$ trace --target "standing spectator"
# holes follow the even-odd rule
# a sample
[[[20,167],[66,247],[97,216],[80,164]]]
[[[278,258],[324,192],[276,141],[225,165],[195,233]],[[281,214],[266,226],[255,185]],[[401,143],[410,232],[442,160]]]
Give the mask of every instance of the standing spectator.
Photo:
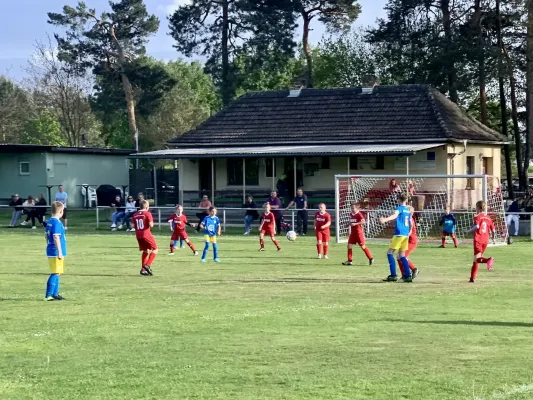
[[[46,214],[47,204],[44,194],[41,193],[39,196],[39,199],[35,205],[37,206],[30,212],[29,217],[31,218],[32,224],[32,229],[36,229],[35,222],[36,217],[42,227],[43,225],[44,227],[44,215]]]
[[[117,227],[118,221],[122,219],[125,215],[125,208],[122,203],[119,195],[116,195],[114,203],[111,204],[111,207],[115,207],[116,211],[112,214],[112,223],[111,227],[113,231],[116,231]],[[119,231],[123,227],[122,223],[118,226]]]
[[[145,201],[144,195],[141,191],[139,194],[138,192],[137,200],[135,202],[135,206],[137,210],[140,209],[140,204],[144,199]]]
[[[519,230],[519,218],[518,214],[520,211],[520,204],[518,199],[513,199],[512,203],[509,206],[507,211],[506,222],[508,230],[509,232],[510,230],[511,223],[514,223],[514,236],[518,236]]]
[[[65,231],[67,230],[67,210],[68,196],[66,192],[64,190],[63,185],[59,185],[58,187],[58,191],[55,196],[55,201],[63,204],[63,213],[62,218]]]
[[[273,213],[276,221],[276,226],[278,230],[280,230],[282,217],[283,216],[283,212],[281,209],[282,205],[281,201],[278,196],[278,194],[276,191],[272,191],[270,197],[265,204],[270,204]]]
[[[201,227],[200,226],[205,217],[209,216],[209,210],[212,206],[212,204],[207,195],[204,194],[200,203],[198,207],[201,211],[202,212],[196,213],[196,215],[199,219],[199,220],[196,231],[200,232]]]
[[[251,231],[252,222],[260,217],[256,209],[258,207],[254,201],[252,196],[247,196],[246,202],[241,207],[246,209],[245,218],[244,216],[245,230],[244,235],[249,235]]]
[[[296,195],[286,208],[288,209],[294,205],[295,205],[297,210],[297,234],[305,236],[307,234],[308,222],[308,213],[307,209],[308,207],[308,203],[307,196],[304,194],[303,189],[299,188],[298,187]]]
[[[280,199],[285,199],[288,194],[287,183],[287,174],[283,173],[277,182],[276,188],[277,190],[277,194]],[[279,230],[279,226],[278,224],[278,228]]]
[[[26,215],[26,219],[20,224],[23,226],[27,225],[29,223],[30,219],[30,214],[34,211],[35,201],[32,196],[28,196],[27,201],[26,199],[23,203],[23,214]]]
[[[136,232],[133,226],[130,230],[130,220],[133,215],[136,211],[137,210],[136,201],[135,202],[133,196],[129,196],[127,199],[125,209],[125,214],[123,218],[122,224],[126,226],[126,231]]]
[[[397,183],[396,179],[392,178],[394,179],[391,179],[389,185],[389,189],[391,193],[399,193],[401,192],[401,188],[400,187]]]
[[[16,194],[14,195],[13,195],[10,203],[9,204],[10,207],[14,207],[14,210],[12,214],[12,218],[9,227],[15,227],[22,213],[23,207],[22,208],[23,200],[18,196],[20,195]]]

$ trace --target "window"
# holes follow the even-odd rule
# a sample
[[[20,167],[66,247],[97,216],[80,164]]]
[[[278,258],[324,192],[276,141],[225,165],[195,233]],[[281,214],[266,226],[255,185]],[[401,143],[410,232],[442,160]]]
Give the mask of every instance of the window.
[[[385,169],[385,156],[350,156],[350,170],[381,170]]]
[[[239,158],[238,159],[228,158],[227,161],[227,185],[242,186],[243,184],[243,159]],[[246,175],[246,186],[259,186],[259,167],[257,159],[246,159],[245,173]]]
[[[330,169],[330,157],[321,157],[321,169]]]
[[[30,163],[26,161],[22,161],[20,162],[19,163],[19,174],[22,175],[30,175]]]
[[[266,158],[265,160],[266,172],[265,177],[268,178],[276,177],[277,176],[276,165],[275,159],[271,158]]]
[[[475,161],[475,157],[473,156],[467,156],[466,159],[466,173],[467,175],[471,175],[475,173],[475,167],[474,163]],[[467,183],[467,189],[472,189],[473,187],[473,180],[472,178],[468,178]]]

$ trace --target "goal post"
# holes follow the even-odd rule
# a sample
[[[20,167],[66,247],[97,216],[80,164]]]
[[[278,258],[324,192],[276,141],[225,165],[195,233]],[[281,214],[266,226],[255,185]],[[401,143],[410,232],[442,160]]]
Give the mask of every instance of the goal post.
[[[456,235],[460,242],[472,241],[472,236],[466,232],[473,226],[473,218],[476,213],[475,206],[478,201],[483,200],[487,203],[487,210],[496,228],[496,244],[503,245],[507,243],[508,233],[505,221],[505,211],[499,178],[487,175],[432,175],[428,174],[414,175],[361,175],[335,175],[335,187],[336,239],[339,244],[348,240],[348,229],[351,204],[359,203],[367,222],[364,228],[367,239],[390,240],[393,234],[393,223],[384,225],[379,222],[379,218],[391,215],[397,207],[399,193],[409,194],[409,204],[414,207],[419,241],[440,241],[442,231],[439,223],[447,205],[457,219]]]

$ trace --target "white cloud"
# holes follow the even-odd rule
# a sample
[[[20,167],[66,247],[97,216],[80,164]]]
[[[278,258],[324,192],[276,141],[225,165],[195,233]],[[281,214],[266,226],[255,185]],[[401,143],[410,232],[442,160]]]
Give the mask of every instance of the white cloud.
[[[171,4],[160,6],[160,9],[163,9],[166,13],[167,14],[172,14],[181,6],[187,5],[192,3],[192,0],[172,0]]]

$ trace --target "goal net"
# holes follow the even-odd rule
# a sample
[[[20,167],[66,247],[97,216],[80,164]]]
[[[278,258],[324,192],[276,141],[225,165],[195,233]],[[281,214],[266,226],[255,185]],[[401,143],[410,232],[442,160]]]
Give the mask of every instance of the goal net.
[[[472,235],[466,233],[473,225],[473,218],[476,212],[475,207],[477,201],[486,200],[488,212],[496,228],[496,244],[505,244],[508,234],[505,219],[504,203],[498,178],[485,175],[410,175],[396,176],[374,175],[336,175],[335,179],[336,199],[336,232],[337,242],[346,242],[348,238],[348,228],[351,203],[359,203],[368,223],[364,226],[367,239],[390,239],[393,234],[394,222],[384,225],[379,222],[379,218],[391,215],[397,207],[399,193],[407,193],[409,197],[409,204],[414,207],[419,241],[441,241],[442,230],[439,224],[447,204],[457,220],[456,235],[460,242],[472,241]]]

